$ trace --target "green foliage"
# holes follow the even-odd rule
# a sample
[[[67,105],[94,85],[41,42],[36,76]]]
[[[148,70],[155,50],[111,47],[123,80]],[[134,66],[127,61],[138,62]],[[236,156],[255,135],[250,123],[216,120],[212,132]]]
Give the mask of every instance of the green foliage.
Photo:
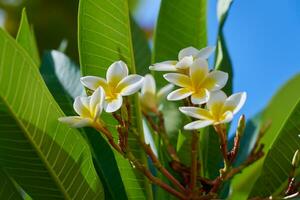
[[[1,62],[0,67],[0,96],[1,120],[0,126],[1,138],[0,153],[1,165],[6,172],[33,198],[80,199],[102,198],[104,194],[103,188],[94,168],[88,146],[76,130],[67,127],[58,122],[58,118],[64,115],[48,91],[39,74],[36,66],[32,60],[24,50],[9,36],[0,29],[0,58]]]
[[[47,86],[54,98],[66,115],[74,115],[73,106],[73,98],[80,95],[84,92],[84,88],[80,83],[80,74],[78,66],[62,53],[54,50],[51,51],[44,54],[42,62],[41,73]],[[124,189],[120,175],[112,150],[103,137],[98,132],[91,128],[79,129],[89,143],[92,151],[94,164],[103,184],[105,191],[105,198],[108,199],[120,199],[118,200],[126,199],[126,195]]]
[[[105,77],[105,71],[115,60],[123,60],[128,66],[131,73],[136,73],[134,52],[131,33],[130,15],[127,1],[117,0],[119,1],[107,1],[81,0],[79,7],[79,49],[82,75],[93,75]],[[146,178],[134,170],[128,161],[118,154],[114,154],[116,159],[128,198],[137,198],[141,199],[146,198],[151,198],[152,195],[151,186]],[[131,104],[135,121],[134,126],[142,138],[143,136],[142,119],[137,95],[135,95]],[[138,145],[136,138],[131,133],[129,136],[129,146],[139,159],[146,164],[147,161],[144,153]],[[103,120],[109,124],[107,125],[114,128],[113,120],[109,117],[103,116]],[[116,135],[116,129],[112,130]]]
[[[232,186],[233,191],[231,199],[245,199],[252,190],[256,190],[260,187],[259,191],[264,191],[266,192],[261,194],[266,194],[270,192],[276,192],[274,187],[279,187],[285,183],[278,184],[279,181],[283,181],[287,179],[286,173],[290,172],[290,163],[292,158],[291,153],[293,151],[292,155],[300,145],[297,146],[299,139],[297,136],[299,132],[295,132],[294,128],[298,126],[292,125],[298,108],[296,106],[299,100],[300,96],[298,92],[300,81],[300,75],[297,75],[283,86],[272,99],[266,109],[262,113],[262,124],[270,120],[271,120],[271,126],[262,139],[262,143],[265,145],[264,150],[268,155],[255,163],[243,171],[243,173],[235,177]],[[260,176],[266,176],[266,167],[269,167],[271,163],[274,170],[270,170],[273,176],[270,175],[266,181],[272,181],[272,186],[268,185],[261,185],[261,183],[257,186],[256,182]],[[274,163],[274,157],[280,159],[280,162]],[[284,152],[282,149],[282,143],[286,144]],[[282,171],[278,172],[278,168],[285,170],[284,174]],[[281,155],[282,152],[287,153],[287,155]],[[269,150],[273,153],[268,154]],[[283,159],[281,156],[287,156]],[[273,155],[277,150],[277,154]],[[281,174],[274,174],[275,173],[283,173]]]
[[[1,187],[0,192],[0,199],[11,199],[9,198],[16,200],[21,200],[23,199],[18,188],[16,186],[14,182],[10,176],[1,168],[0,169],[0,183]]]
[[[25,7],[22,12],[22,16],[21,20],[20,25],[16,39],[16,40],[27,52],[31,58],[32,58],[36,65],[37,66],[39,67],[40,63],[40,60],[37,46],[33,30],[30,26],[28,22]]]

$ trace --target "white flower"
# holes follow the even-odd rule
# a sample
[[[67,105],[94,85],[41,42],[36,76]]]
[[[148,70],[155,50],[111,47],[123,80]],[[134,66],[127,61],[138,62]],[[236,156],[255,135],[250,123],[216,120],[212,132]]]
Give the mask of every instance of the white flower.
[[[178,61],[172,60],[174,61],[166,61],[158,63],[155,64],[149,67],[150,70],[159,71],[173,71],[188,74],[189,67],[191,66],[194,60],[200,58],[205,60],[208,59],[215,49],[215,47],[206,47],[199,50],[193,47],[188,47],[181,50],[178,55]]]
[[[122,96],[128,96],[133,94],[138,91],[141,87],[143,82],[143,77],[139,75],[128,75],[128,69],[126,64],[122,61],[117,61],[112,64],[108,69],[106,75],[106,80],[100,77],[92,76],[86,76],[81,78],[81,81],[84,86],[92,90],[94,90],[101,86],[105,92],[105,103],[104,107],[106,112],[114,112],[118,110],[122,106],[123,100]]]
[[[97,88],[91,96],[87,97],[82,96],[76,97],[73,105],[74,109],[79,116],[74,116],[62,117],[58,119],[60,122],[68,124],[72,127],[77,128],[88,126],[91,126],[96,122],[100,115],[103,109],[103,105],[105,97],[104,92],[102,88]]]
[[[215,70],[210,73],[208,69],[208,65],[207,61],[200,58],[197,58],[190,67],[189,76],[184,74],[176,73],[169,73],[164,75],[164,78],[171,83],[181,87],[181,88],[174,91],[170,93],[167,97],[167,99],[172,101],[179,100],[186,98],[191,96],[191,100],[193,104],[203,104],[207,102],[209,97],[209,92],[219,90],[224,87],[228,79],[228,74],[224,72]]]
[[[157,112],[157,108],[159,105],[159,104],[167,95],[173,88],[174,86],[171,84],[169,84],[162,88],[156,93],[156,86],[155,81],[152,75],[151,74],[147,74],[144,78],[143,85],[141,90],[140,99],[142,107],[144,111],[148,111]]]
[[[217,125],[217,124],[230,122],[235,114],[239,111],[244,104],[246,100],[246,93],[244,92],[234,94],[229,97],[222,91],[216,91],[211,94],[208,102],[207,103],[207,109],[196,107],[180,107],[179,110],[183,113],[194,118],[199,119],[199,120],[190,123],[185,126],[184,129],[189,130],[199,129],[211,125]]]

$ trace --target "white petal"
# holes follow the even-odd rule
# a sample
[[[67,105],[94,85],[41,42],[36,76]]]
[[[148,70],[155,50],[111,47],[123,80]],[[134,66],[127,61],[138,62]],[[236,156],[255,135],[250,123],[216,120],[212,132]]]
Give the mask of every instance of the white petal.
[[[118,61],[116,62],[115,62],[111,65],[110,66],[107,71],[106,76],[106,77],[108,84],[113,85],[111,86],[116,86],[121,80],[127,76],[128,76],[128,69],[126,64],[122,61]]]
[[[143,85],[141,91],[142,94],[148,93],[155,94],[156,92],[156,86],[155,81],[152,75],[151,74],[147,74],[144,78]]]
[[[94,120],[96,120],[100,115],[102,111],[104,103],[105,96],[104,94],[104,90],[100,87],[95,90],[95,92],[91,95],[90,104],[90,110],[94,115]]]
[[[157,63],[149,67],[150,70],[159,71],[176,71],[176,67],[175,66],[177,62],[178,61],[167,61],[163,62]]]
[[[191,100],[193,104],[197,104],[200,105],[206,103],[207,103],[207,102],[209,98],[209,91],[205,89],[201,89],[203,90],[199,90],[201,91],[197,93],[193,93],[191,97]]]
[[[213,122],[208,120],[198,120],[193,122],[192,122],[184,126],[184,129],[187,130],[195,130],[203,128],[212,124],[213,124]]]
[[[187,87],[191,86],[191,82],[189,77],[187,75],[176,73],[167,73],[169,74],[164,74],[164,78],[169,82],[180,87]]]
[[[190,77],[192,82],[194,86],[195,87],[199,87],[201,84],[205,79],[208,74],[208,65],[207,61],[200,58],[197,58],[193,63],[190,68]]]
[[[224,110],[229,110],[233,112],[233,114],[235,114],[241,109],[245,102],[247,97],[246,92],[242,92],[233,94],[230,97],[229,96],[225,102],[224,106]]]
[[[213,91],[222,89],[226,84],[228,80],[228,73],[226,73],[222,71],[215,70],[215,71],[210,72],[206,79],[204,84],[206,87],[207,88]]]
[[[208,47],[207,47],[200,49],[198,53],[195,57],[197,58],[201,58],[206,60],[207,59],[212,55],[215,50],[215,47],[214,46],[210,46]]]
[[[233,113],[230,111],[228,111],[223,114],[225,116],[224,120],[223,120],[219,123],[227,123],[231,121],[232,121],[233,117]]]
[[[183,57],[181,60],[180,59],[176,65],[175,64],[176,69],[185,69],[190,67],[193,63],[193,57],[191,56],[185,56],[187,57]]]
[[[210,92],[210,95],[207,103],[207,107],[210,109],[215,105],[213,104],[223,103],[221,104],[225,103],[225,102],[227,98],[226,94],[222,91],[220,90],[218,91]]]
[[[173,101],[180,100],[186,98],[192,94],[193,93],[189,90],[184,88],[179,88],[181,89],[178,89],[170,93],[167,97],[167,98],[169,101]]]
[[[89,107],[88,98],[86,97],[78,96],[80,97],[76,97],[74,102],[73,105],[75,111],[78,115],[83,116],[84,116],[88,115],[89,111]]]
[[[140,76],[141,75],[137,75],[133,74],[135,75],[130,75],[124,78],[117,86],[117,91],[119,91],[122,96],[128,96],[133,94],[139,90],[142,87],[143,83],[144,77]]]
[[[121,95],[117,95],[119,96],[115,99],[108,101],[105,102],[105,111],[108,113],[114,112],[120,109],[122,105],[123,101],[122,97]]]
[[[78,116],[71,116],[67,117],[62,117],[58,119],[61,122],[69,125],[74,128],[80,128],[88,126],[92,125],[91,124],[91,120],[87,118],[83,118]]]
[[[105,90],[104,86],[105,88],[107,84],[106,80],[100,77],[92,76],[85,76],[80,79],[81,83],[86,87],[92,90],[96,90],[99,86],[103,87]]]
[[[173,84],[169,84],[165,86],[159,90],[157,94],[157,98],[158,102],[159,102],[163,99],[173,90],[174,86]]]
[[[196,107],[179,107],[179,110],[186,115],[191,117],[203,120],[206,120],[211,119],[211,116],[208,110],[202,108]]]
[[[188,47],[186,48],[185,48],[181,50],[180,51],[178,55],[178,60],[180,60],[187,56],[190,56],[195,57],[199,52],[199,50],[193,47]]]

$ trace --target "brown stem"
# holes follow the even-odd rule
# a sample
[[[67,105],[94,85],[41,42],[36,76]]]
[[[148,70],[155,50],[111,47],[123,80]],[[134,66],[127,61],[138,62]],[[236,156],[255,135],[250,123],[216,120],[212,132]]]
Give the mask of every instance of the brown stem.
[[[154,153],[150,146],[151,145],[146,144],[143,140],[139,140],[139,141],[142,146],[144,150],[150,158],[153,163],[154,166],[167,178],[180,190],[183,192],[186,192],[186,190],[174,176],[170,173],[169,172],[160,162]]]
[[[186,200],[187,199],[185,195],[179,192],[168,185],[162,181],[158,178],[152,175],[152,173],[143,165],[139,162],[131,152],[128,152],[126,155],[127,157],[139,171],[143,173],[151,182],[159,186],[163,189],[172,194],[176,197],[182,200]]]
[[[191,162],[191,170],[190,185],[190,189],[193,191],[197,190],[196,189],[197,180],[198,164],[198,150],[199,136],[197,131],[193,131],[192,134],[192,140],[191,157],[192,161]]]
[[[99,132],[103,133],[107,139],[109,143],[110,143],[113,148],[121,154],[123,155],[123,152],[118,144],[116,144],[110,131],[99,123],[97,122],[94,123],[94,128]]]

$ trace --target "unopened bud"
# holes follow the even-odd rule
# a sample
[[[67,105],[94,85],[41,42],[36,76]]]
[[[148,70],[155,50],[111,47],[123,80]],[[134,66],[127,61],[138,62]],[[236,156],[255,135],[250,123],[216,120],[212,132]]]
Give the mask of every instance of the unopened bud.
[[[245,115],[241,115],[238,122],[238,126],[237,128],[236,135],[240,137],[243,135],[245,127],[246,121],[245,123],[246,119],[245,121]]]
[[[294,154],[292,161],[292,166],[295,168],[297,168],[299,164],[300,158],[300,153],[298,149]]]

